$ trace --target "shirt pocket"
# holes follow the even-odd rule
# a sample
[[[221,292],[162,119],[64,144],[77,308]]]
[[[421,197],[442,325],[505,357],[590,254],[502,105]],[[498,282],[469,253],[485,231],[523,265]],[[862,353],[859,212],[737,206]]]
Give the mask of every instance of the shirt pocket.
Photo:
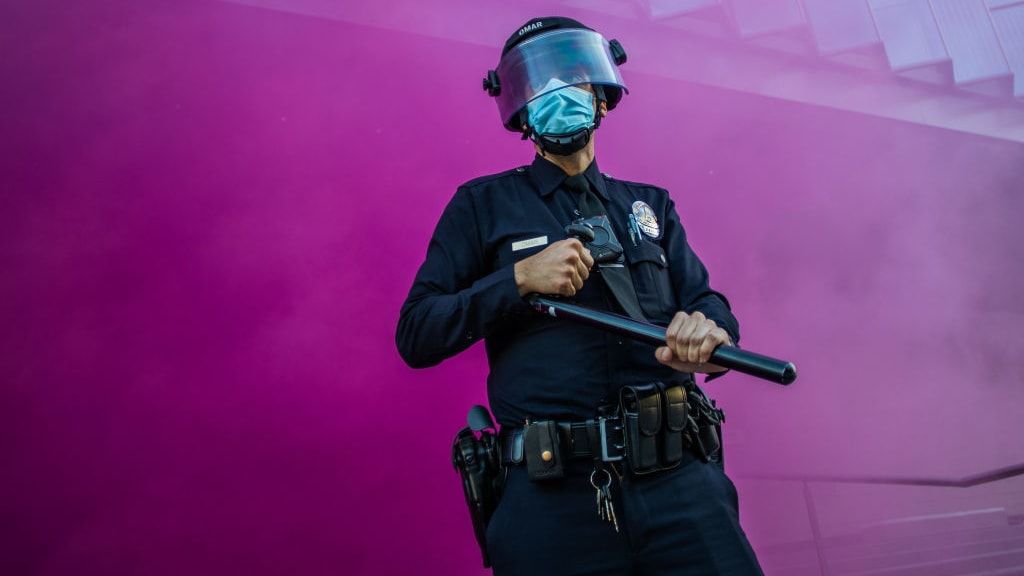
[[[663,248],[656,243],[642,240],[635,246],[627,242],[624,248],[639,303],[646,316],[653,320],[668,321],[676,311],[678,307],[670,276],[667,257]]]

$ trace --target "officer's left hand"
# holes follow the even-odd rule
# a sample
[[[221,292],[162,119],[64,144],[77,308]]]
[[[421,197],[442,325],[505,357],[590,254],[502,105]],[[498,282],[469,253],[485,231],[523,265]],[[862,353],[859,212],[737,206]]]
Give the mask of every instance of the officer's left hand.
[[[709,373],[725,371],[724,367],[707,363],[714,349],[719,345],[731,345],[731,340],[728,334],[713,321],[707,318],[699,311],[689,314],[681,311],[676,314],[666,330],[666,346],[658,347],[655,354],[658,361],[678,371]]]

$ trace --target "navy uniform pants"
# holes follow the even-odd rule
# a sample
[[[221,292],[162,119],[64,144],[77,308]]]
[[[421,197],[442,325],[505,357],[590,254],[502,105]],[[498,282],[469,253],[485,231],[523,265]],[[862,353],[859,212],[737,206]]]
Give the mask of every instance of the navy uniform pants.
[[[646,575],[762,575],[762,571],[738,520],[738,497],[734,486],[718,464],[692,459],[672,470],[645,476],[624,475],[612,483],[611,489],[620,532],[598,516],[594,489],[588,480],[592,465],[573,462],[564,479],[535,482],[528,479],[524,465],[510,468],[501,500],[487,528],[487,543],[495,576]]]

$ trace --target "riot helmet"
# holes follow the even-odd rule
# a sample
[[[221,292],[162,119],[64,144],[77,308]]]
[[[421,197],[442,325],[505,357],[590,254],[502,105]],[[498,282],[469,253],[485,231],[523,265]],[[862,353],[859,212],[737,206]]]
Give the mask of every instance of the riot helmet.
[[[560,17],[533,18],[512,34],[506,42],[497,68],[489,71],[483,81],[483,88],[496,99],[502,124],[510,131],[521,132],[539,144],[542,150],[556,154],[568,154],[585,146],[591,134],[600,124],[599,115],[570,133],[554,134],[540,134],[529,121],[530,106],[545,106],[544,99],[550,100],[556,91],[580,90],[580,86],[589,86],[597,99],[606,103],[608,109],[613,109],[627,90],[617,67],[626,61],[626,54],[619,42],[606,40],[597,32],[572,19]],[[579,97],[566,98],[564,93],[557,96],[568,103]]]

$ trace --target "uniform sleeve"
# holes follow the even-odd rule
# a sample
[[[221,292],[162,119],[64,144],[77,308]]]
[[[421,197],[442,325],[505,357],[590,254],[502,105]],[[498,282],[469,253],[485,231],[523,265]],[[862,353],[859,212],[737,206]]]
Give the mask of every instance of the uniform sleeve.
[[[664,244],[668,255],[670,273],[682,310],[689,314],[697,311],[701,312],[728,333],[734,344],[738,345],[740,336],[738,322],[732,312],[725,296],[710,288],[708,272],[688,243],[673,202],[670,198],[666,207]]]
[[[396,333],[396,343],[400,354],[409,367],[420,368],[432,366],[460,352],[487,335],[508,315],[529,307],[519,294],[514,280],[514,267],[510,265],[492,271],[485,254],[472,197],[467,189],[461,187],[445,209],[430,241],[424,263],[420,267],[408,296],[402,307]]]

